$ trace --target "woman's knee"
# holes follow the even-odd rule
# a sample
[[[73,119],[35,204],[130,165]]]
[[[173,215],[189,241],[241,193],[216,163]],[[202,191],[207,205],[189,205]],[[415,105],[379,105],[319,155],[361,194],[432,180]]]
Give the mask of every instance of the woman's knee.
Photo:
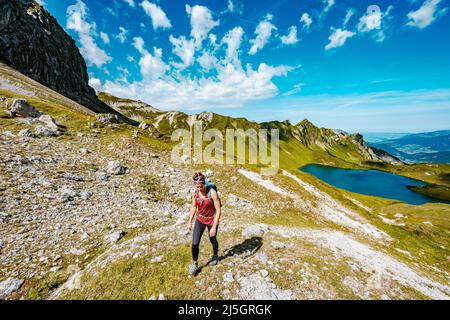
[[[210,242],[213,243],[217,243],[217,237],[215,236],[213,237],[209,237]]]

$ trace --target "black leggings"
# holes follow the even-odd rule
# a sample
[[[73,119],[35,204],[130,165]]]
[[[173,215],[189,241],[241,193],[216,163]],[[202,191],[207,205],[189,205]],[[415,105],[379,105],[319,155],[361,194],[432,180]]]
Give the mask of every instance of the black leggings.
[[[197,219],[195,219],[195,223],[193,232],[192,251],[192,256],[194,261],[198,261],[199,249],[199,244],[203,233],[206,227],[208,228],[208,232],[211,228],[211,226],[208,226],[202,223]],[[218,253],[219,245],[216,237],[217,235],[218,227],[217,225],[216,234],[214,237],[209,237],[211,243],[213,248],[213,251],[214,255],[218,255]]]

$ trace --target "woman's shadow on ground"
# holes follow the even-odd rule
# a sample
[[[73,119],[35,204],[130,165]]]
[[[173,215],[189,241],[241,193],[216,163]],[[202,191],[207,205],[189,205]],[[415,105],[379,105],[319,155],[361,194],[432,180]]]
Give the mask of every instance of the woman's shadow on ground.
[[[228,249],[226,249],[223,255],[219,257],[219,262],[230,257],[238,255],[242,255],[244,259],[245,259],[255,254],[262,246],[263,242],[261,237],[254,237],[247,239],[241,243],[234,246]],[[206,264],[200,266],[196,274],[197,276],[201,272],[203,268],[209,266],[209,260]]]

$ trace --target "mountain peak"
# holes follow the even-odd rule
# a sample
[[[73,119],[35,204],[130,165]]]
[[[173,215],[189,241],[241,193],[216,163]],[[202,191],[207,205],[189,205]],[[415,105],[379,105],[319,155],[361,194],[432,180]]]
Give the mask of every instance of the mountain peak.
[[[302,120],[295,125],[297,128],[298,126],[305,127],[313,127],[318,128],[315,125],[306,118]]]

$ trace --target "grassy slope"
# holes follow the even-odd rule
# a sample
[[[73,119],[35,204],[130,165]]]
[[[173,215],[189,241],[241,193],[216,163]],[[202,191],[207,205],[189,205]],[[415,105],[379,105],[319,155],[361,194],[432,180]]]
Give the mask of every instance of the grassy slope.
[[[306,174],[296,171],[299,166],[309,163],[324,163],[338,166],[355,167],[354,163],[346,162],[327,153],[309,149],[297,141],[281,141],[280,166],[296,174],[307,182],[319,188],[365,217],[373,224],[391,235],[396,240],[391,248],[382,248],[407,263],[416,264],[425,272],[437,277],[427,266],[431,264],[443,270],[450,270],[448,256],[450,256],[448,238],[450,206],[441,204],[430,204],[419,206],[412,206],[394,201],[356,194],[334,188]],[[193,282],[185,277],[185,269],[189,256],[189,249],[185,244],[165,253],[167,264],[163,265],[148,264],[149,256],[127,261],[118,261],[97,277],[85,280],[85,291],[77,292],[66,298],[125,298],[140,299],[163,292],[170,298],[191,298]],[[261,188],[255,190],[255,185],[246,180],[241,179],[241,196],[252,201],[259,201],[263,195],[270,213],[255,219],[270,224],[309,227],[324,227],[340,229],[331,224],[318,224],[316,218],[287,204],[285,210],[272,206],[277,197],[273,194]],[[93,117],[73,110],[69,104],[50,101],[44,98],[21,96],[13,92],[2,90],[0,95],[25,98],[40,110],[52,116],[60,123],[66,127],[66,133],[57,139],[69,139],[77,132],[92,132],[87,123],[94,121]],[[398,173],[432,182],[448,183],[449,166],[435,165],[414,165],[388,168]],[[120,125],[115,128],[98,126],[97,130],[106,151],[107,145],[121,137],[129,136],[137,129],[124,125]],[[44,297],[48,290],[61,283],[68,276],[63,273],[58,273],[37,283],[30,291],[30,298]],[[344,271],[344,266],[338,266],[332,272],[321,275],[321,279],[342,297],[352,297],[335,275]],[[145,134],[138,136],[137,140],[142,146],[169,152],[172,145],[164,140],[154,139]],[[227,184],[232,175],[225,165],[219,169],[221,189],[224,193],[233,192],[235,187]],[[27,126],[15,120],[2,117],[0,121],[1,131],[10,130],[15,133]],[[403,214],[407,223],[404,227],[388,225],[379,220],[381,215],[392,219],[397,212]],[[310,248],[304,243],[297,246],[304,251],[300,262],[321,263],[313,258],[317,248]],[[299,193],[304,197],[311,197],[293,183],[277,175],[274,180]],[[233,244],[240,235],[232,233],[222,233],[220,239],[224,246]],[[351,197],[372,208],[372,212],[364,211],[345,197]],[[281,285],[290,278],[277,274],[271,276]],[[221,291],[214,290],[209,294],[204,297],[221,298]],[[407,256],[394,248],[409,251],[414,258]],[[210,276],[217,275],[206,268],[205,275]],[[249,223],[256,220],[252,217],[248,217]],[[212,282],[221,280],[212,276]],[[433,226],[423,223],[429,221]]]
[[[438,185],[434,184],[430,184],[423,187],[410,187],[410,190],[438,199],[449,201],[450,201],[450,187],[446,186]]]

